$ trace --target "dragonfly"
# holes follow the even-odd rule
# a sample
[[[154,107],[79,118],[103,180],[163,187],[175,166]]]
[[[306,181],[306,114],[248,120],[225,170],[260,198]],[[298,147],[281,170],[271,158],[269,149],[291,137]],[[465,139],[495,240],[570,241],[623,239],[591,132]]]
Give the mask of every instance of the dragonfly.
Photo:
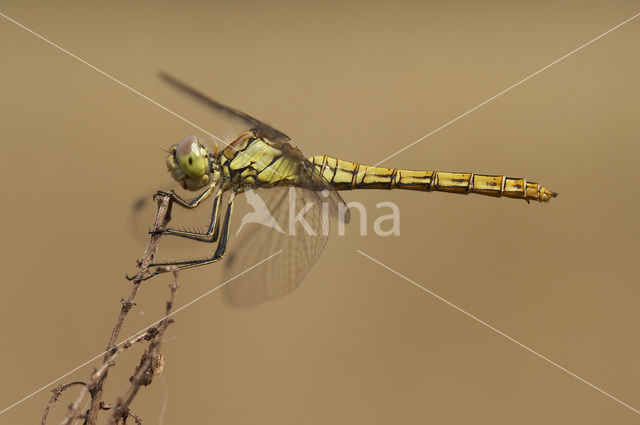
[[[503,197],[529,201],[547,202],[558,194],[528,179],[469,172],[451,172],[389,168],[361,164],[325,155],[305,157],[286,134],[239,110],[223,104],[168,74],[161,72],[160,77],[172,86],[218,112],[244,123],[250,129],[243,132],[225,147],[211,147],[198,137],[191,135],[170,147],[165,162],[172,177],[186,191],[198,193],[190,200],[173,191],[158,191],[154,198],[169,196],[169,202],[189,210],[197,208],[213,196],[210,220],[204,231],[181,228],[162,228],[154,232],[207,243],[217,243],[215,251],[207,257],[183,260],[159,261],[150,264],[147,279],[172,268],[182,270],[215,263],[223,259],[229,244],[231,219],[236,196],[245,192],[258,190],[265,195],[269,209],[277,219],[285,215],[283,205],[292,199],[281,189],[286,188],[297,190],[296,205],[317,205],[306,219],[313,231],[278,237],[281,232],[274,232],[264,240],[256,240],[255,232],[246,232],[225,260],[230,270],[248,267],[260,261],[259,254],[269,248],[284,248],[283,260],[261,276],[261,283],[251,282],[245,287],[238,285],[233,296],[238,299],[249,298],[253,304],[285,294],[296,288],[322,251],[327,241],[327,216],[336,217],[343,222],[349,222],[349,208],[338,192],[357,189],[401,189],[426,192],[437,191],[459,194],[476,194],[498,198]],[[226,207],[223,214],[223,198],[226,194]]]

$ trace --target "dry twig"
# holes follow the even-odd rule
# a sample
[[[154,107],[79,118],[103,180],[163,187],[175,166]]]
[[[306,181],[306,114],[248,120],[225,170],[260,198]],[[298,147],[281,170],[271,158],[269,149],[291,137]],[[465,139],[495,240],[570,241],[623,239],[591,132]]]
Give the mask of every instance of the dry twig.
[[[177,276],[177,272],[174,270],[174,282],[171,286],[171,295],[166,307],[165,318],[160,322],[155,330],[155,335],[151,341],[148,348],[143,354],[134,374],[130,379],[131,385],[123,397],[119,399],[110,416],[107,422],[110,425],[116,425],[121,418],[125,418],[131,412],[127,409],[142,385],[146,386],[151,384],[153,377],[161,373],[164,365],[164,361],[162,355],[159,351],[164,333],[169,324],[174,320],[168,317],[171,312],[175,297],[175,293],[178,289]]]
[[[126,416],[123,416],[123,422],[126,422],[127,417],[132,417],[136,423],[138,425],[142,425],[142,421],[139,417],[129,410],[127,410],[127,412]],[[103,402],[102,402],[100,406],[100,410],[109,410],[113,408],[114,407],[110,405]]]
[[[174,271],[174,281],[170,287],[171,291],[170,298],[167,303],[165,317],[155,325],[117,345],[115,345],[128,313],[135,304],[135,298],[154,258],[160,237],[159,233],[152,233],[144,258],[138,262],[138,273],[132,283],[132,287],[128,296],[121,300],[121,309],[108,342],[102,365],[90,375],[90,379],[86,382],[75,382],[58,387],[54,390],[54,395],[46,406],[42,421],[44,425],[51,406],[64,390],[74,385],[83,385],[81,392],[71,405],[61,425],[69,425],[74,419],[85,418],[85,424],[96,425],[99,410],[110,410],[109,424],[117,424],[120,420],[126,421],[127,417],[133,418],[137,423],[141,423],[141,419],[129,411],[129,406],[142,385],[149,385],[154,375],[159,374],[162,369],[162,356],[159,350],[165,330],[174,320],[168,317],[173,305],[178,286],[177,279],[177,272]],[[132,384],[123,397],[119,398],[114,407],[102,402],[103,386],[108,374],[108,369],[115,364],[115,358],[135,343],[144,341],[150,341],[149,347],[145,351],[139,364],[130,380]],[[169,199],[166,195],[158,200],[158,209],[152,230],[165,228],[170,218],[171,207]],[[80,406],[88,391],[91,396],[91,405],[86,414],[80,413]]]
[[[73,386],[78,385],[82,385],[86,387],[86,382],[76,381],[64,385],[60,385],[52,390],[53,395],[47,404],[44,411],[41,423],[42,425],[46,425],[46,420],[49,411],[51,407],[58,399],[63,392],[67,389]]]

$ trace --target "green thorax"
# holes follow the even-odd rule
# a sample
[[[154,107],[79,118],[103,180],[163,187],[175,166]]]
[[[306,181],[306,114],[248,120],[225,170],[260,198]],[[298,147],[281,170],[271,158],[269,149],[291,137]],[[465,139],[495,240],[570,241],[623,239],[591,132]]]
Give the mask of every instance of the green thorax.
[[[285,145],[272,142],[263,137],[258,137],[252,130],[243,133],[233,142],[220,153],[219,160],[226,186],[233,186],[271,187],[277,185],[290,185],[295,184],[298,175],[300,163],[295,157],[284,151]]]

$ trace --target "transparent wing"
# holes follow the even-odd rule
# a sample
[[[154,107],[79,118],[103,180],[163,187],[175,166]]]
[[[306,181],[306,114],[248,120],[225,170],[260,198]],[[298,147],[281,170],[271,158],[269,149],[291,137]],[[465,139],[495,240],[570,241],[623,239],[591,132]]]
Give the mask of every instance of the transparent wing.
[[[241,307],[253,306],[288,293],[297,287],[323,251],[331,230],[332,220],[340,210],[338,203],[342,200],[334,190],[316,191],[300,187],[287,187],[281,186],[267,189],[248,190],[242,198],[246,199],[248,205],[237,205],[239,208],[234,213],[235,228],[233,232],[238,236],[231,240],[226,257],[223,261],[224,281],[236,278],[224,287],[225,298],[230,304]],[[248,271],[255,264],[280,251],[278,255]]]
[[[201,102],[217,111],[249,124],[249,126],[258,130],[259,135],[267,137],[273,140],[287,141],[291,139],[285,134],[263,122],[239,110],[221,103],[211,98],[203,93],[170,75],[164,72],[159,73],[160,78],[187,94],[193,97]]]
[[[330,198],[330,202],[328,203],[330,216],[336,218],[344,223],[350,223],[350,212],[345,202],[338,192],[335,190],[323,176],[319,169],[313,165],[309,160],[302,159],[298,182],[299,186],[307,188],[320,193],[324,196]]]

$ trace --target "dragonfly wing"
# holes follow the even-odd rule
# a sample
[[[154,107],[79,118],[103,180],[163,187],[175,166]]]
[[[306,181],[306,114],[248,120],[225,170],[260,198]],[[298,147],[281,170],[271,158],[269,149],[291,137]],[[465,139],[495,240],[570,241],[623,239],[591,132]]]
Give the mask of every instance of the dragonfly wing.
[[[287,141],[270,141],[270,144],[276,149],[280,150],[287,157],[288,161],[280,163],[286,175],[288,169],[297,169],[297,174],[296,185],[319,193],[326,197],[331,198],[329,203],[330,211],[330,216],[337,218],[348,224],[350,220],[350,213],[346,203],[340,195],[323,176],[321,169],[306,159],[299,149]]]
[[[221,103],[211,98],[203,93],[170,75],[164,72],[159,73],[160,78],[187,94],[193,97],[216,111],[224,113],[229,116],[242,121],[248,124],[257,130],[259,135],[274,140],[287,141],[291,139],[285,134],[263,122],[239,110]]]
[[[333,197],[301,187],[288,187],[280,186],[267,189],[253,189],[246,194],[246,199],[254,211],[235,211],[234,216],[237,228],[233,233],[239,235],[231,241],[224,263],[224,281],[234,279],[224,287],[225,299],[234,306],[249,307],[286,294],[295,289],[322,253],[329,236],[331,223],[331,210],[339,210]],[[278,252],[279,254],[250,270],[256,263]],[[269,208],[266,212],[259,209]]]
[[[329,183],[322,174],[320,170],[309,161],[303,158],[300,175],[299,185],[318,192],[323,196],[330,198],[329,207],[330,208],[329,215],[334,218],[336,218],[344,223],[350,223],[350,212],[346,203],[342,197]]]

